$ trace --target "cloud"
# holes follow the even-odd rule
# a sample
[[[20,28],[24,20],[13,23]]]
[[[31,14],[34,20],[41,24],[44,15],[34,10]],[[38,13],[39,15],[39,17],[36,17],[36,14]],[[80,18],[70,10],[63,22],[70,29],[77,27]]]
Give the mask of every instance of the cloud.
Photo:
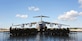
[[[26,15],[16,14],[16,17],[20,18],[24,18],[24,19],[28,17],[28,15]]]
[[[34,11],[39,11],[40,9],[38,7],[32,6],[27,8],[29,9],[27,10]]]
[[[62,15],[58,16],[58,19],[61,20],[76,20],[79,15],[79,13],[78,12],[74,10],[69,10],[71,11],[66,12]]]
[[[82,12],[80,12],[79,15],[82,16]]]
[[[82,8],[82,0],[78,0],[79,3],[81,8]]]

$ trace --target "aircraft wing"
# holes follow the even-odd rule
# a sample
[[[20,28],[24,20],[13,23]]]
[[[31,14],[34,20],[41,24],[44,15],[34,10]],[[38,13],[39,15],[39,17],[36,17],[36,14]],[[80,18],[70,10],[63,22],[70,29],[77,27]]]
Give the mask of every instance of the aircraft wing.
[[[53,24],[58,25],[58,23],[46,22],[44,23],[49,24]]]
[[[69,26],[69,25],[58,23],[51,23],[57,25]]]
[[[43,23],[50,24],[50,22],[49,22],[45,22]]]
[[[38,23],[36,22],[32,22],[30,23],[26,23],[15,25],[11,25],[14,26],[19,26],[24,27],[26,25],[30,25],[28,26],[32,27],[32,25]]]
[[[38,22],[32,22],[29,24],[36,24]]]
[[[14,26],[20,26],[22,24],[18,24],[16,25],[11,25]]]
[[[52,25],[58,25],[69,26],[69,25],[58,23],[46,22],[44,23]]]
[[[30,23],[25,23],[21,24],[13,25],[11,26],[17,26],[28,25]]]

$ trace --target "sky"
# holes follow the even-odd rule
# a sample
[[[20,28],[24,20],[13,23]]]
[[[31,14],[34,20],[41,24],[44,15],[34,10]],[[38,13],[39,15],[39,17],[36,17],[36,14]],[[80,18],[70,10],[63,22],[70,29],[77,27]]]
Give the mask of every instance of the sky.
[[[70,25],[70,27],[82,27],[82,0],[0,0],[0,28],[8,28],[13,24],[20,24],[24,23],[37,22],[41,20],[38,18],[33,18],[34,16],[45,15],[43,16],[48,16],[51,18],[43,18],[44,21],[52,22],[64,24]]]

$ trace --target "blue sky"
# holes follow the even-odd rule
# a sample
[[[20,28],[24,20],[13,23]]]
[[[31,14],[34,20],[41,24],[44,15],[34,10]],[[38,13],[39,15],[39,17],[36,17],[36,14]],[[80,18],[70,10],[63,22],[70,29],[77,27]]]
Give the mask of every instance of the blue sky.
[[[33,18],[33,16],[43,15],[51,17],[49,18],[42,19],[45,21],[54,22],[62,23],[63,24],[67,24],[71,26],[72,27],[82,27],[82,21],[81,23],[82,19],[82,0],[0,0],[0,28],[10,28],[8,27],[12,25],[12,23],[15,24],[27,23],[30,22],[38,21],[41,20],[37,18]]]

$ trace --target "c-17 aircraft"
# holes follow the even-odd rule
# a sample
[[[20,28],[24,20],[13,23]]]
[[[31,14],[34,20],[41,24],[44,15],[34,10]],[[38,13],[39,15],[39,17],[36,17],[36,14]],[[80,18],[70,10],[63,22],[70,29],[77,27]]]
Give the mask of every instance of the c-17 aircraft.
[[[38,30],[43,29],[47,27],[46,24],[50,24],[50,28],[51,27],[54,25],[58,25],[59,29],[60,28],[63,26],[70,26],[68,25],[58,23],[46,22],[42,20],[42,18],[50,18],[47,16],[40,15],[42,16],[36,16],[33,18],[41,18],[41,20],[38,22],[25,23],[24,24],[12,25],[13,26],[20,26],[24,28],[25,25],[30,25],[28,26],[32,27],[32,25],[36,24],[36,27]]]

